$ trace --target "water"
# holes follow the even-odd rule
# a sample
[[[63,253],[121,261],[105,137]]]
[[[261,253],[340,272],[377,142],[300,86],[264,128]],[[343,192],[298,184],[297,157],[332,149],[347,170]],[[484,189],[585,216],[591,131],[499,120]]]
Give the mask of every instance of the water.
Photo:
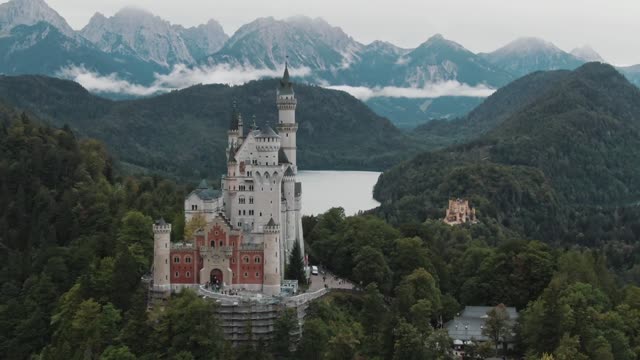
[[[372,197],[373,188],[377,181],[381,173],[379,172],[357,171],[300,171],[297,175],[297,181],[302,181],[302,213],[305,215],[315,215],[323,213],[333,207],[344,207],[346,215],[353,215],[362,210],[368,210],[376,207],[380,204]]]

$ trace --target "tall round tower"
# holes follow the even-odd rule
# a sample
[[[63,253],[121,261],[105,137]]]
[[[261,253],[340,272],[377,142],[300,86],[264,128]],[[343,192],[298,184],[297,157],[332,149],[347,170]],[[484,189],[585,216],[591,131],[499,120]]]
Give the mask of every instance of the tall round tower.
[[[281,239],[279,239],[280,233],[280,226],[271,218],[268,223],[264,226],[264,269],[263,292],[268,295],[279,295],[281,290],[281,279],[282,275],[281,264],[281,260],[282,254],[280,250],[280,243]]]
[[[170,274],[170,244],[171,224],[167,224],[164,219],[160,219],[153,224],[154,242],[153,282],[153,289],[157,291],[171,291]]]
[[[291,163],[294,173],[297,173],[296,137],[298,126],[295,120],[295,111],[297,103],[292,84],[289,77],[288,66],[286,63],[284,74],[277,91],[277,105],[279,112],[279,118],[278,129],[281,139],[281,145],[284,152]]]

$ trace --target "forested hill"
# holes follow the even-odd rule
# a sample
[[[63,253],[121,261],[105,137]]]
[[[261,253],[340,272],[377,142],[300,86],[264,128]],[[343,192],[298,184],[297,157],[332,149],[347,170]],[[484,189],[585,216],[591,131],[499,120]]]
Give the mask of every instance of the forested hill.
[[[429,147],[435,148],[464,143],[481,136],[494,128],[511,116],[536,100],[540,94],[546,92],[569,75],[571,71],[563,70],[554,71],[538,71],[518,79],[499,89],[467,115],[461,118],[452,120],[434,120],[418,127],[412,133],[426,142]]]
[[[20,76],[16,77],[0,77],[0,99],[57,126],[67,124],[77,133],[104,141],[112,153],[125,164],[161,173],[183,177],[217,177],[224,168],[225,150],[232,102],[236,100],[248,126],[254,114],[259,127],[269,122],[273,127],[277,122],[276,93],[277,80],[254,81],[241,86],[211,85],[197,86],[151,98],[128,101],[111,101],[92,95],[76,83],[42,76]],[[420,145],[395,128],[388,120],[375,114],[365,105],[347,93],[299,84],[294,86],[299,103],[297,108],[299,165],[302,169],[386,169],[417,150]]]
[[[422,154],[384,173],[375,189],[375,195],[382,203],[382,213],[392,220],[407,219],[423,220],[428,216],[442,218],[447,199],[453,197],[470,197],[479,210],[481,217],[492,218],[503,224],[530,235],[545,236],[560,236],[560,230],[567,229],[567,209],[595,206],[623,206],[640,200],[640,92],[612,67],[598,63],[590,63],[564,75],[549,88],[539,93],[526,105],[507,117],[486,134],[471,142],[431,153]],[[535,80],[543,75],[528,77]]]

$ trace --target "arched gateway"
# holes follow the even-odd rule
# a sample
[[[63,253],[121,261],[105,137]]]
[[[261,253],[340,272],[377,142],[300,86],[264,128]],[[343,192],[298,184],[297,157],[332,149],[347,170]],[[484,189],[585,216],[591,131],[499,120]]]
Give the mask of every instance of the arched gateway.
[[[216,268],[210,271],[210,283],[213,285],[217,285],[222,286],[223,284],[223,274],[221,270]]]

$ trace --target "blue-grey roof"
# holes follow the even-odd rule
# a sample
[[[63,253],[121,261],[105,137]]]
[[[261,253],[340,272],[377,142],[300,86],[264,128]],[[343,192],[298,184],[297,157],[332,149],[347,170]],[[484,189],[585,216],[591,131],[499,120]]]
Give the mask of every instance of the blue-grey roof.
[[[285,68],[283,76],[281,80],[280,81],[280,85],[278,89],[278,94],[281,95],[294,95],[292,83],[290,82],[290,78],[288,70],[288,66],[289,65],[285,64]]]
[[[221,196],[221,192],[218,190],[210,188],[206,180],[204,178],[200,183],[197,188],[192,191],[189,195],[195,194],[202,200],[212,200]]]
[[[290,164],[290,162],[284,151],[285,150],[281,147],[279,150],[278,155],[278,163],[281,164]]]
[[[270,126],[266,125],[265,127],[261,129],[259,134],[255,137],[260,138],[278,138],[280,137]]]
[[[293,176],[295,175],[291,167],[289,166],[286,171],[285,170],[284,176]]]

